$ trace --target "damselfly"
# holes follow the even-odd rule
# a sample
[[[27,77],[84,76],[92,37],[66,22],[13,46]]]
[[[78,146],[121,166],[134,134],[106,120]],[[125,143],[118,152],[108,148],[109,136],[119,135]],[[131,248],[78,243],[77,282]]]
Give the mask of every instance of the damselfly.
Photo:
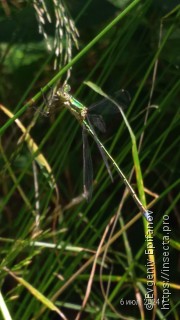
[[[82,127],[83,147],[83,175],[84,195],[87,200],[91,199],[92,192],[93,176],[92,163],[91,156],[88,145],[87,132],[91,135],[96,143],[106,166],[108,172],[110,176],[111,180],[113,180],[111,171],[108,162],[108,158],[120,176],[123,180],[139,209],[148,221],[149,215],[152,212],[146,209],[141,202],[133,189],[124,174],[121,170],[116,162],[99,139],[95,131],[94,126],[98,127],[99,131],[104,131],[104,123],[101,115],[91,115],[88,108],[81,103],[70,94],[70,86],[66,84],[55,93],[52,100],[46,110],[47,114],[51,112],[51,108],[54,104],[58,103],[59,107],[67,108],[75,117],[78,121]]]

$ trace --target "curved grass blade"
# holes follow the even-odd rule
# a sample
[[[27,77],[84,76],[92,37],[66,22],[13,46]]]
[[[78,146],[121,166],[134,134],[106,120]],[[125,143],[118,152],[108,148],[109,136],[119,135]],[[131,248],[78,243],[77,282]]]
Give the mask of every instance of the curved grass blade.
[[[132,152],[137,181],[138,189],[140,196],[141,201],[139,200],[134,191],[121,171],[117,168],[125,183],[131,193],[133,197],[140,209],[143,213],[147,221],[148,221],[152,213],[153,212],[145,209],[146,204],[146,200],[144,190],[143,180],[141,170],[139,158],[138,153],[135,136],[125,115],[120,105],[113,99],[103,92],[103,90],[95,84],[89,81],[84,83],[87,85],[96,92],[106,98],[113,103],[114,103],[115,107],[119,110],[126,125],[130,135],[132,142]]]

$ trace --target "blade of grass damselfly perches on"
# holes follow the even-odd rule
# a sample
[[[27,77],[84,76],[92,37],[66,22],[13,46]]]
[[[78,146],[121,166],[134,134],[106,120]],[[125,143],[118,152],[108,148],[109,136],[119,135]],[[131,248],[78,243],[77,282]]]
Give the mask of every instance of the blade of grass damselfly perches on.
[[[96,143],[101,154],[109,174],[112,180],[112,174],[108,163],[108,159],[111,162],[118,173],[123,180],[139,209],[148,221],[151,212],[146,209],[141,202],[125,176],[121,170],[116,162],[99,139],[94,129],[89,116],[88,108],[81,103],[70,94],[70,86],[66,84],[62,88],[58,89],[54,97],[54,101],[58,102],[57,101],[57,97],[59,99],[58,103],[60,107],[67,108],[76,118],[83,128],[83,149],[84,183],[84,195],[88,201],[90,199],[92,191],[92,180],[91,159],[89,153],[89,149],[87,152],[87,139],[85,131],[91,135]],[[88,172],[88,166],[91,169]],[[117,103],[112,100],[112,103]],[[102,120],[99,121],[102,123]],[[88,154],[84,153],[88,152]]]

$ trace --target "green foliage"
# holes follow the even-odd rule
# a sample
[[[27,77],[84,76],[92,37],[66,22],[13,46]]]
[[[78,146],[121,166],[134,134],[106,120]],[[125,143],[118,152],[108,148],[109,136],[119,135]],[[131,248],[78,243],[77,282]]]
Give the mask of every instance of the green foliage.
[[[88,297],[81,319],[152,319],[152,312],[146,310],[145,299],[140,306],[126,303],[127,302],[145,298],[147,287],[147,263],[145,234],[147,230],[147,225],[138,214],[138,209],[133,200],[125,190],[125,186],[113,169],[114,182],[111,183],[101,157],[94,142],[90,139],[94,173],[93,198],[88,204],[83,198],[82,141],[80,124],[66,110],[54,109],[48,118],[43,115],[44,100],[49,99],[51,93],[67,79],[67,73],[72,66],[70,80],[71,92],[79,101],[88,106],[99,100],[101,96],[83,84],[86,80],[96,84],[113,97],[113,93],[122,88],[128,90],[132,100],[123,111],[133,132],[133,142],[137,148],[132,156],[132,138],[123,119],[120,114],[105,114],[107,133],[99,136],[129,180],[136,192],[141,185],[140,198],[153,211],[154,251],[157,275],[158,301],[155,319],[178,319],[177,306],[179,300],[177,296],[177,252],[179,248],[177,237],[179,219],[177,207],[179,196],[177,189],[179,181],[179,136],[177,131],[178,125],[180,74],[180,56],[178,45],[180,36],[179,27],[180,9],[177,2],[172,3],[166,2],[166,7],[159,1],[123,1],[123,7],[119,6],[120,1],[63,1],[68,7],[79,31],[79,53],[74,45],[72,56],[68,63],[55,71],[53,67],[54,55],[46,50],[45,40],[38,35],[38,28],[33,7],[25,1],[12,1],[11,6],[5,1],[0,11],[0,108],[1,118],[0,137],[0,200],[1,222],[0,234],[1,252],[1,284],[0,305],[3,319],[23,320],[32,319],[75,319],[82,306],[84,297]],[[169,277],[170,289],[170,305],[168,310],[162,310],[163,282],[162,274],[163,262],[163,237],[168,236],[163,227],[163,215],[169,216],[170,239],[168,243],[170,255]],[[97,263],[92,276],[93,280],[89,297],[86,290],[93,266]],[[46,31],[53,44],[54,36],[50,27]],[[63,50],[67,51],[66,38],[62,38]],[[117,221],[113,230],[112,217]],[[137,162],[139,174],[135,173]]]

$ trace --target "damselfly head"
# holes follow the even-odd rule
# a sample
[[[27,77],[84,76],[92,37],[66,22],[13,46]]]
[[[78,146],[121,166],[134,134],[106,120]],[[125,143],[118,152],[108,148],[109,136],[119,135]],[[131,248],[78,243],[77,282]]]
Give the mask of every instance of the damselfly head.
[[[68,84],[64,84],[62,87],[57,90],[56,94],[58,97],[59,98],[65,102],[65,101],[69,101],[70,97],[71,97],[69,93],[71,89],[71,88]]]

